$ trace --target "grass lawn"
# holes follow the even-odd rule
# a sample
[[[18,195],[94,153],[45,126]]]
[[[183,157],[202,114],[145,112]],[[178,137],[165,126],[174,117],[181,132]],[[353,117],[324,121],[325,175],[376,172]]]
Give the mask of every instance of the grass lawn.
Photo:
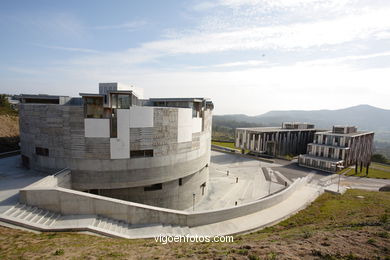
[[[390,171],[390,165],[381,164],[375,163],[371,163],[371,166],[373,166],[385,169],[389,171]]]
[[[234,143],[226,142],[220,142],[212,141],[212,145],[222,146],[225,147],[233,149],[237,149],[235,147],[235,144]]]
[[[390,179],[390,171],[386,171],[378,169],[370,168],[369,167],[368,175],[366,175],[366,167],[363,167],[363,169],[361,173],[360,172],[360,167],[358,168],[358,172],[359,173],[355,174],[355,169],[353,169],[346,174],[348,176],[366,177],[371,178],[375,178]]]
[[[74,233],[46,233],[36,234],[24,231],[0,227],[0,259],[177,259],[271,259],[386,259],[390,254],[390,193],[355,190],[349,190],[341,196],[325,193],[304,210],[274,226],[247,235],[234,235],[234,243],[170,243],[164,246],[153,239],[130,240],[100,237]]]

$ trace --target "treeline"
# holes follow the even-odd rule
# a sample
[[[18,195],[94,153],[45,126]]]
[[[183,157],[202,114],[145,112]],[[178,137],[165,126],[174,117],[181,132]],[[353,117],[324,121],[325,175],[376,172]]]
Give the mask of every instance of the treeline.
[[[221,119],[217,117],[213,117],[212,132],[212,138],[214,139],[228,141],[234,141],[235,131],[236,128],[255,127],[257,127],[266,126],[262,124],[250,123],[241,121],[229,120]]]
[[[13,109],[11,104],[10,104],[8,99],[9,95],[4,94],[0,94],[0,115],[8,115],[17,116],[18,114],[18,112],[14,109]]]

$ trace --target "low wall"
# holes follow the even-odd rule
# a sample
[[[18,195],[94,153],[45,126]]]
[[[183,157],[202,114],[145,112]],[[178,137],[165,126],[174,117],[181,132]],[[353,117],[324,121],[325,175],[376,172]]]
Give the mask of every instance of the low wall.
[[[63,173],[59,178],[56,176],[49,176],[38,182],[31,185],[24,189],[20,190],[20,201],[26,204],[39,207],[66,215],[100,215],[106,217],[124,221],[133,224],[153,224],[157,223],[184,226],[199,226],[224,221],[229,219],[251,214],[279,203],[286,199],[295,191],[307,182],[307,177],[295,180],[289,187],[280,192],[262,199],[238,206],[219,210],[212,210],[192,213],[188,212],[157,207],[105,197],[73,190],[56,186],[48,187],[62,180],[66,180],[68,173]]]
[[[47,188],[51,188],[60,187],[68,189],[71,189],[71,172],[68,168],[61,170],[54,174],[55,175],[50,175],[34,183],[33,183],[23,189]]]
[[[194,213],[189,214],[187,221],[187,225],[191,227],[209,224],[224,221],[230,219],[239,217],[251,214],[270,207],[279,203],[286,199],[294,192],[299,188],[306,183],[306,177],[301,179],[297,179],[292,185],[282,191],[275,194],[262,199],[248,203],[239,206],[223,209],[206,211]]]

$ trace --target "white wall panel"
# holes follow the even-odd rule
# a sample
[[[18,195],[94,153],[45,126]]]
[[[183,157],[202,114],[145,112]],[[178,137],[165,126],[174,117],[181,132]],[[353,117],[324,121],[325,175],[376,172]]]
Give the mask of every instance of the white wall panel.
[[[202,131],[202,118],[192,118],[192,133],[197,133]]]
[[[178,142],[187,142],[192,141],[192,128],[193,130],[192,121],[192,109],[180,108],[178,110]]]
[[[85,133],[85,137],[110,137],[109,119],[100,119],[86,118],[88,119],[84,119]]]
[[[153,121],[154,117],[154,108],[152,107],[132,106],[130,109],[130,127],[133,128],[153,127],[154,125]]]
[[[119,159],[130,158],[130,131],[129,125],[130,117],[130,113],[129,109],[118,109],[117,112],[117,138],[111,138],[110,141],[110,147],[111,159]]]

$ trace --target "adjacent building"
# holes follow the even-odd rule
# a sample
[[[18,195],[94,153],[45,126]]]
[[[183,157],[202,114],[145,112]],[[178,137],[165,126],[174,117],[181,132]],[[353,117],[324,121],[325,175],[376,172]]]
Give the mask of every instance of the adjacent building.
[[[75,98],[64,96],[34,95],[20,95],[19,113],[20,117],[20,141],[23,164],[31,168],[51,173],[64,168],[71,169],[73,189],[125,200],[176,209],[190,208],[195,200],[197,202],[205,196],[208,187],[211,137],[211,127],[213,103],[205,98],[174,98],[142,99],[135,88],[115,83],[99,83],[99,93],[80,93],[81,97]]]
[[[237,128],[235,134],[235,146],[240,149],[250,151],[257,154],[263,154],[275,157],[289,155],[296,155],[305,153],[306,151],[307,144],[313,142],[314,135],[318,130],[314,128],[313,124],[293,122],[295,123],[286,122],[280,127],[267,127],[245,128]]]
[[[364,165],[367,168],[367,172],[370,164],[373,148],[373,143],[374,133],[366,131],[357,131],[356,126],[334,126],[332,131],[321,132],[315,133],[314,141],[307,146],[307,154],[300,155],[299,160],[299,165],[306,167],[317,169],[329,172],[334,172],[348,166],[355,165],[356,172],[358,169],[359,164],[361,172]]]

